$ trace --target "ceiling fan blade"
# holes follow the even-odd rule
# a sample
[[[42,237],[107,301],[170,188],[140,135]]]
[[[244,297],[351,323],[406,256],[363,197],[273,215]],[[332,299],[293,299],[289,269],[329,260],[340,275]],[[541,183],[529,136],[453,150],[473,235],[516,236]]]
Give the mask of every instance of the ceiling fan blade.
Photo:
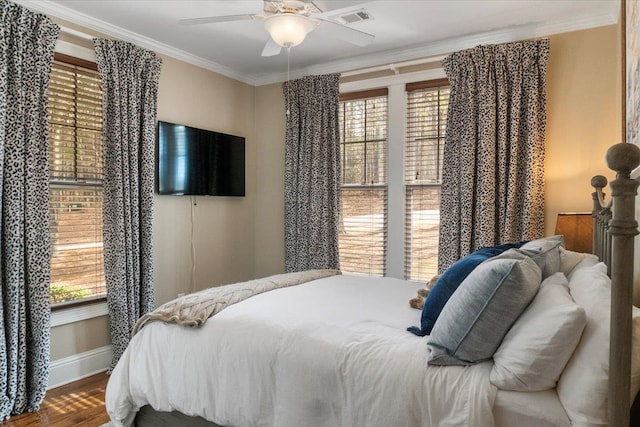
[[[304,0],[305,2],[310,3],[314,8],[318,10],[318,13],[322,13],[325,11],[320,7],[318,6],[317,1],[311,0]]]
[[[236,15],[216,16],[196,18],[182,19],[178,21],[180,25],[196,25],[214,23],[227,22],[234,21],[249,20],[254,19],[254,16],[249,14],[242,14],[240,15]]]
[[[274,42],[272,38],[270,36],[262,52],[262,56],[265,57],[273,56],[278,55],[281,51],[281,46]]]
[[[334,22],[320,17],[315,17],[313,18],[322,21],[322,25],[330,28],[330,31],[325,32],[328,35],[340,39],[361,47],[370,44],[375,39],[374,35],[343,25]]]

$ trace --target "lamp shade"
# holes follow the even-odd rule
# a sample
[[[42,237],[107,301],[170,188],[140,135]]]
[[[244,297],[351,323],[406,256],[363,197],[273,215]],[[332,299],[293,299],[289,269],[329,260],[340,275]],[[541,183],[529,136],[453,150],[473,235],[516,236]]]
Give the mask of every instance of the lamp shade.
[[[592,253],[592,239],[593,219],[591,213],[558,213],[555,234],[564,234],[565,248],[572,251],[587,253]]]
[[[291,13],[274,14],[264,19],[264,24],[265,28],[275,43],[284,47],[292,47],[302,43],[308,33],[315,28],[315,23],[310,19],[304,16]]]

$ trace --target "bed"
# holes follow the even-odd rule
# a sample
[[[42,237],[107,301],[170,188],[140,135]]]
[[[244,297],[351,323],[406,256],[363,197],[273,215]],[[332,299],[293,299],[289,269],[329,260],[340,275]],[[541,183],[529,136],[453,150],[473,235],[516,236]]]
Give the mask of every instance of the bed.
[[[140,321],[130,344],[112,373],[107,387],[106,404],[113,426],[436,426],[537,426],[603,425],[629,425],[631,403],[640,386],[640,337],[640,311],[631,306],[633,248],[636,183],[628,175],[640,162],[639,148],[622,143],[610,149],[607,158],[618,179],[612,183],[613,214],[611,222],[600,220],[603,178],[594,179],[595,246],[596,255],[578,254],[562,249],[557,236],[543,239],[527,249],[511,249],[478,265],[446,302],[430,335],[418,336],[407,332],[407,327],[420,322],[420,314],[407,303],[416,293],[417,283],[391,278],[364,278],[327,270],[280,275],[214,290],[215,301],[200,293],[164,306]],[[484,283],[502,267],[489,303],[476,304],[480,298],[464,299],[473,281]],[[487,307],[496,306],[497,322],[478,326],[478,319],[492,319]],[[489,328],[500,340],[492,348],[482,334]],[[472,326],[456,336],[468,316],[474,317]],[[518,287],[518,295],[503,283]],[[613,236],[611,244],[599,238]],[[606,343],[611,335],[611,351]]]

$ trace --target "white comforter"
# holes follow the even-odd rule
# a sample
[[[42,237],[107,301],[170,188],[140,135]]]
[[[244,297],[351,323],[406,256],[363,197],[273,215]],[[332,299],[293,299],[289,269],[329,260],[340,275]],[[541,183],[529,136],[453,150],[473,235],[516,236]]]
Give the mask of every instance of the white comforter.
[[[405,330],[407,326],[419,324],[420,311],[409,308],[408,301],[415,293],[417,284],[391,278],[375,279],[344,275],[335,276],[261,294],[227,308],[197,329],[155,321],[145,327],[134,337],[111,376],[106,393],[107,410],[115,426],[130,426],[139,407],[149,404],[158,411],[179,411],[188,415],[197,415],[224,426],[281,426],[286,427],[319,426],[477,426],[493,426],[492,408],[497,389],[489,383],[490,363],[467,367],[437,367],[427,365],[427,339],[415,336]]]

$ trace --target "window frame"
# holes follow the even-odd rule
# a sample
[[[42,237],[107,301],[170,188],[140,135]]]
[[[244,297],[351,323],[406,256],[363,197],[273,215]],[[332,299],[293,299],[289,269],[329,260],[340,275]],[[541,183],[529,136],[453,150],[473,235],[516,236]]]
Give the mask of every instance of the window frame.
[[[386,88],[388,92],[388,168],[387,182],[388,188],[387,201],[388,205],[387,230],[388,235],[387,242],[386,276],[395,278],[404,279],[404,230],[405,208],[404,166],[404,153],[406,118],[406,95],[405,88],[408,83],[442,79],[447,77],[442,67],[435,67],[429,70],[414,72],[402,73],[394,75],[344,82],[340,84],[340,92],[344,93]]]
[[[105,293],[97,296],[92,296],[76,300],[65,301],[57,303],[50,303],[51,317],[51,327],[53,327],[101,316],[108,314],[106,290]],[[95,59],[95,53],[91,50],[67,43],[58,41],[54,55],[54,61],[61,62],[70,66],[75,66],[90,70],[98,73],[98,68]],[[99,183],[93,180],[77,180],[73,182],[53,179],[49,178],[49,188],[66,188],[70,189],[79,188],[89,188],[99,186],[103,188],[102,182]]]
[[[358,183],[345,183],[346,170],[343,165],[341,172],[340,187],[341,199],[344,192],[356,191],[371,192],[375,196],[380,190],[384,193],[382,231],[383,238],[382,247],[383,254],[381,267],[382,269],[381,276],[386,275],[386,259],[388,250],[387,246],[388,234],[387,228],[388,190],[388,92],[386,88],[373,90],[361,91],[340,94],[340,123],[342,123],[340,143],[340,162],[344,160],[347,146],[353,144],[361,145],[363,150],[362,175],[362,181]],[[342,106],[343,102],[364,101],[364,136],[363,140],[351,141],[343,140],[345,125],[345,112]],[[385,97],[385,139],[378,138],[368,139],[367,134],[367,100]],[[384,182],[377,181],[368,183],[369,179],[367,155],[369,144],[379,144],[384,143],[382,148]],[[352,274],[378,277],[377,273],[372,273],[370,263],[368,271],[346,271]],[[344,217],[342,209],[343,205],[341,200],[340,213],[341,222]],[[341,265],[343,260],[341,255]]]
[[[427,199],[420,197],[413,197],[414,192],[430,192],[436,190],[439,194],[442,184],[442,164],[441,160],[445,141],[445,134],[441,132],[442,122],[441,105],[442,99],[441,91],[446,89],[450,94],[450,84],[448,79],[444,78],[407,84],[405,89],[407,107],[406,118],[404,179],[405,195],[405,222],[404,245],[405,256],[404,271],[404,279],[409,280],[428,282],[437,272],[438,259],[431,260],[430,264],[435,264],[435,270],[424,272],[424,266],[416,268],[417,272],[413,273],[414,261],[408,258],[414,251],[412,245],[414,240],[409,234],[413,228],[407,210],[410,204],[410,196],[412,203],[429,203]],[[416,132],[427,122],[417,119],[413,116],[410,117],[410,103],[413,102],[416,113],[422,109],[416,104],[416,100],[411,101],[411,94],[422,93],[429,91],[437,93],[437,113],[435,129],[435,136],[424,136],[417,138]],[[436,170],[435,177],[422,177],[418,178],[420,171],[424,169],[424,165],[413,163],[412,175],[415,170],[416,179],[411,179],[407,169],[408,157],[418,157],[416,152],[425,146],[417,142],[435,143],[435,157],[434,161]],[[417,252],[430,251],[428,246],[418,246]],[[419,213],[417,218],[432,219],[429,214]],[[415,144],[412,148],[414,152],[408,155],[407,151],[411,143]],[[423,235],[432,233],[422,228]],[[439,221],[440,204],[438,202],[438,225]],[[425,276],[419,277],[423,272]],[[449,95],[447,94],[447,106]]]

